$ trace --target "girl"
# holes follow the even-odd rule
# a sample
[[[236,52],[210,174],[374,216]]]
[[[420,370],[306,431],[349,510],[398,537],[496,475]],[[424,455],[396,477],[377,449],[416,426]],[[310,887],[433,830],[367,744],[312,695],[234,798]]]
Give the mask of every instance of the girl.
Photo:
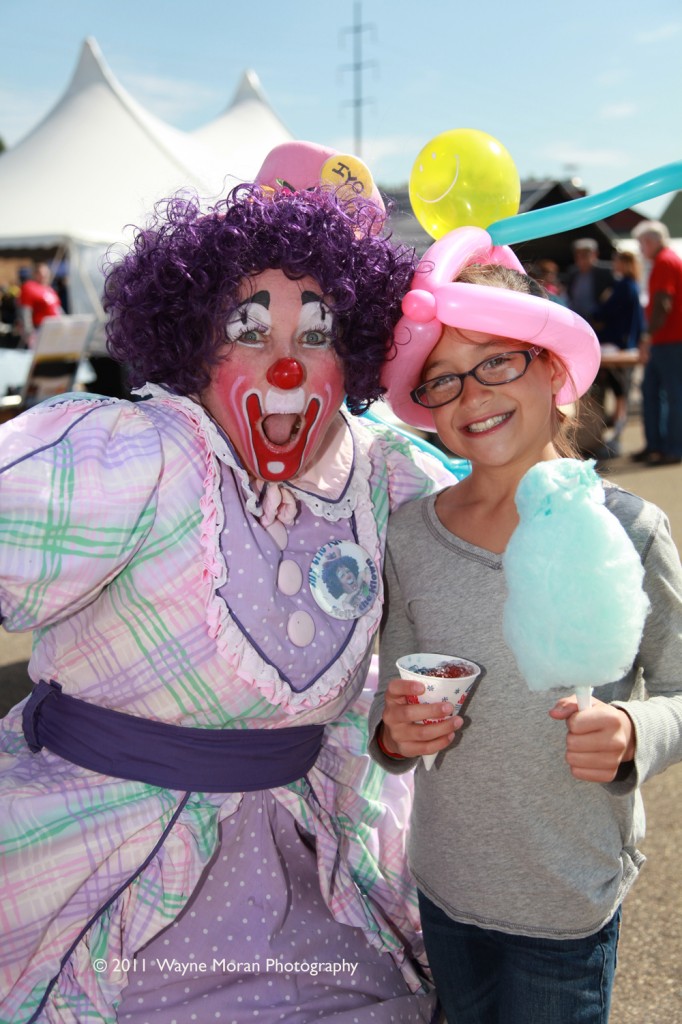
[[[645,831],[639,785],[682,757],[682,572],[665,517],[658,508],[607,483],[606,506],[621,521],[645,565],[645,588],[652,605],[635,663],[625,677],[599,691],[601,698],[579,713],[575,697],[561,699],[547,714],[547,695],[529,690],[501,633],[505,591],[502,556],[518,520],[514,494],[523,475],[535,463],[571,454],[562,406],[586,392],[599,368],[599,344],[588,324],[541,295],[508,250],[493,248],[485,231],[465,227],[435,244],[425,256],[402,307],[406,315],[397,333],[397,355],[383,374],[393,411],[414,426],[435,428],[446,447],[472,462],[470,476],[435,495],[409,503],[390,519],[386,564],[387,612],[381,639],[380,688],[370,715],[371,751],[385,769],[398,773],[414,768],[420,755],[442,752],[432,771],[417,766],[408,856],[418,885],[426,948],[447,1019],[458,1024],[603,1024],[608,1019],[621,905],[644,859],[636,847]],[[451,704],[433,705],[434,724],[419,724],[425,713],[410,701],[425,689],[421,683],[396,678],[395,659],[415,651],[441,652],[475,661],[484,671],[466,717],[451,717]]]

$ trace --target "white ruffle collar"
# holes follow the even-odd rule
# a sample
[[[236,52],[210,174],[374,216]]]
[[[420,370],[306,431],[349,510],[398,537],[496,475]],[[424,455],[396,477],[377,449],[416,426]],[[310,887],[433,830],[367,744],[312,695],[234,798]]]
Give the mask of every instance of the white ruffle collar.
[[[350,517],[357,508],[360,494],[365,491],[371,468],[359,440],[359,427],[342,408],[333,436],[313,463],[299,477],[276,486],[288,489],[294,497],[316,514],[332,521]],[[247,511],[259,518],[263,515],[263,481],[253,481],[229,439],[199,402],[189,397],[176,395],[159,384],[148,383],[134,392],[142,397],[152,397],[166,400],[178,405],[189,412],[219,460],[234,472],[245,495]]]

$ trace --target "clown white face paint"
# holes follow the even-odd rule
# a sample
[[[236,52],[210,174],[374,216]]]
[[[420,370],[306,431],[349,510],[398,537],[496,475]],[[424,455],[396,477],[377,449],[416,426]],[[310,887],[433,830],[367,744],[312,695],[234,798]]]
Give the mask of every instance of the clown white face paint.
[[[226,356],[214,370],[210,385],[202,395],[203,405],[231,439],[247,469],[255,476],[271,481],[290,480],[312,461],[344,398],[343,366],[332,345],[333,314],[323,300],[317,283],[310,277],[291,282],[280,270],[267,270],[245,281],[240,291],[241,303],[225,327],[228,340]]]

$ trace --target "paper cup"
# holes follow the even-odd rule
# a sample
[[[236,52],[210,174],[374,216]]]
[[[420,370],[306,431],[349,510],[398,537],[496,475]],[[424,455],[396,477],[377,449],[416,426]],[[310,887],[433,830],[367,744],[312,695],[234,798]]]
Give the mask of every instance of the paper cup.
[[[407,697],[410,703],[428,704],[449,701],[454,707],[453,715],[458,714],[480,673],[480,668],[477,664],[455,656],[430,653],[414,653],[401,658],[395,663],[402,678],[416,680],[424,684],[426,689],[423,694]],[[432,673],[446,670],[450,666],[455,666],[465,674],[451,677]],[[436,760],[437,753],[421,757],[425,767],[428,771]],[[444,719],[423,719],[426,724]]]

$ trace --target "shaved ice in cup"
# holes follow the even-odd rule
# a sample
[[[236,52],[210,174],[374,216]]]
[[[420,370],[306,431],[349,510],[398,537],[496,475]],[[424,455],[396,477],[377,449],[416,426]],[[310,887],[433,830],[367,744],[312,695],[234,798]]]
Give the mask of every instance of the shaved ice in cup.
[[[425,693],[408,696],[407,702],[425,704],[449,701],[454,707],[453,716],[459,714],[469,694],[481,671],[478,665],[470,661],[455,656],[429,653],[414,653],[398,659],[396,666],[401,678],[415,680],[425,684]],[[438,754],[430,754],[422,757],[425,768],[430,770]],[[425,725],[444,719],[424,719]]]

